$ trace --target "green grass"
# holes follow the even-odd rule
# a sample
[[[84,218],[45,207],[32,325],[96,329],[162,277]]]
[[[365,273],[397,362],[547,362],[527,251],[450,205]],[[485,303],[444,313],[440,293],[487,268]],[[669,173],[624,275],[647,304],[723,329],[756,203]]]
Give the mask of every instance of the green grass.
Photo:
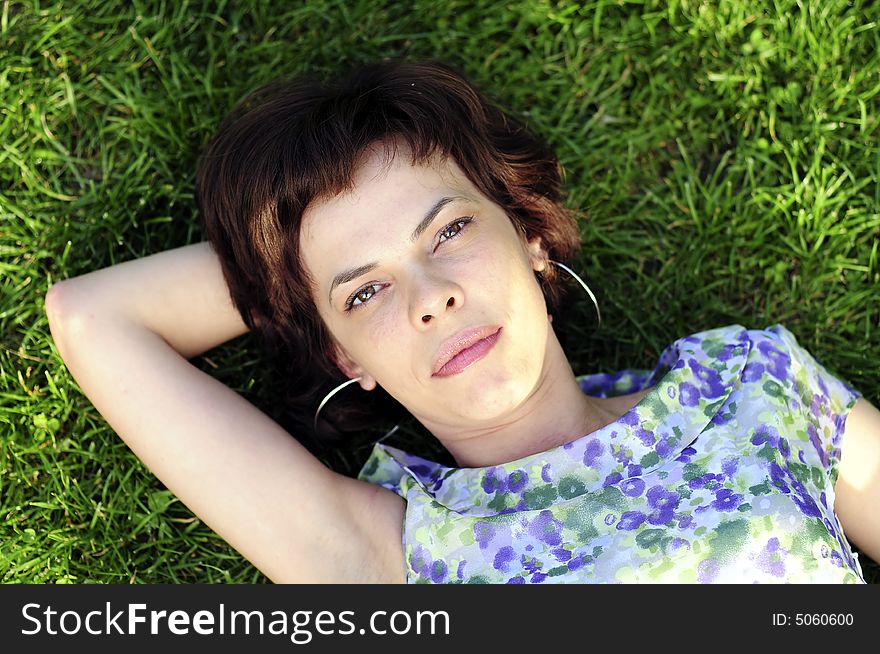
[[[200,240],[192,189],[196,157],[225,112],[247,92],[280,75],[307,71],[332,72],[350,63],[394,55],[443,58],[461,67],[555,146],[565,166],[571,205],[583,211],[583,273],[600,300],[604,326],[593,334],[594,309],[585,296],[573,310],[567,347],[576,372],[652,367],[663,347],[682,335],[736,322],[753,329],[780,322],[815,356],[876,404],[880,401],[880,212],[878,102],[880,75],[880,6],[868,1],[671,2],[421,1],[412,3],[312,0],[305,2],[206,3],[87,1],[35,3],[0,1],[0,515],[0,582],[260,582],[266,580],[167,492],[108,427],[69,375],[49,336],[42,298],[53,282],[146,254]],[[248,335],[193,361],[271,414],[277,402],[260,353]],[[334,468],[353,474],[366,457],[367,449],[354,447],[325,457]],[[880,570],[863,556],[866,577],[877,583]]]

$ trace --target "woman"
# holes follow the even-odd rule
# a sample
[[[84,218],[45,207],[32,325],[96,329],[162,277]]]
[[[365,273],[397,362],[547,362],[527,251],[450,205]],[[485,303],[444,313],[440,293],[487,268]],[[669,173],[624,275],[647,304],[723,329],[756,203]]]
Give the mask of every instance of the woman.
[[[847,538],[880,561],[880,518],[872,508],[880,497],[880,413],[846,383],[828,374],[782,325],[755,331],[732,325],[678,339],[664,351],[654,370],[575,378],[555,333],[554,316],[564,304],[560,285],[580,247],[576,225],[561,203],[559,166],[553,154],[446,65],[389,63],[365,66],[327,87],[310,80],[277,83],[252,95],[225,120],[199,164],[197,195],[207,241],[114,266],[57,284],[46,297],[51,329],[64,360],[88,397],[145,464],[189,507],[272,580],[304,582],[684,582],[863,581]],[[302,437],[313,424],[344,430],[364,419],[326,392],[348,380],[362,388],[356,403],[386,392],[423,424],[454,457],[457,467],[447,467],[378,443],[357,480],[329,471],[268,417],[185,360],[250,330],[285,361],[290,382],[299,392]]]

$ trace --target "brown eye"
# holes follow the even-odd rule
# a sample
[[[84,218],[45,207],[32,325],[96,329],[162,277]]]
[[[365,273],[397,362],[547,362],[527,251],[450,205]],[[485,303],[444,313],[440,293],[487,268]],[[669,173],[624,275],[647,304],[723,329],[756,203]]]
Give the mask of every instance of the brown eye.
[[[359,308],[359,307],[364,305],[376,294],[379,284],[371,284],[356,291],[346,302],[346,311]]]
[[[449,225],[443,229],[440,235],[442,240],[443,239],[449,240],[447,239],[453,238],[463,229],[464,225],[464,221],[459,221],[450,225]]]
[[[456,237],[464,230],[465,226],[472,222],[473,218],[469,216],[461,218],[448,225],[441,230],[439,234],[439,239],[441,243]]]

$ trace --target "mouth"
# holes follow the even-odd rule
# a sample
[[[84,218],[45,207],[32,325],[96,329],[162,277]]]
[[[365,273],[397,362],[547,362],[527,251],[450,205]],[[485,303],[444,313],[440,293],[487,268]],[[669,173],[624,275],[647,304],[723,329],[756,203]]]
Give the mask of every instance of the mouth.
[[[444,343],[435,361],[433,377],[445,377],[457,374],[484,358],[492,349],[500,337],[503,328],[491,326],[458,334]]]

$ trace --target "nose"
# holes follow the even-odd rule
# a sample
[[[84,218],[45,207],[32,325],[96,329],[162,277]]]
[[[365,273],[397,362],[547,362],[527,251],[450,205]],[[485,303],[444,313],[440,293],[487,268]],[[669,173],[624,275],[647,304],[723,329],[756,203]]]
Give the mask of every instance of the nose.
[[[415,283],[410,310],[411,319],[416,328],[423,328],[447,312],[459,309],[463,304],[463,292],[460,286],[449,279],[433,278],[425,276]]]

